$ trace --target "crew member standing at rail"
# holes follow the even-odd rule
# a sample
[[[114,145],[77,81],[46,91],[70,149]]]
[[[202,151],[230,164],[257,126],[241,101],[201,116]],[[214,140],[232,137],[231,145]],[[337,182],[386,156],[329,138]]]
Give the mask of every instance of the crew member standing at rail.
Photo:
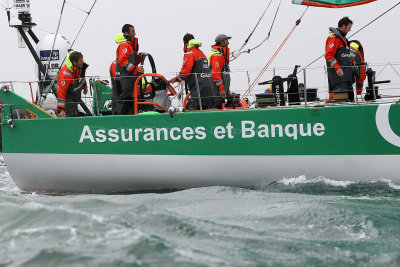
[[[229,57],[230,53],[229,48],[229,40],[231,37],[224,34],[219,34],[215,39],[216,44],[211,47],[210,58],[211,74],[214,90],[217,89],[222,99],[218,100],[219,102],[223,103],[226,96],[230,94],[230,74],[229,61],[230,61]]]
[[[60,117],[78,117],[78,105],[81,101],[81,95],[82,89],[84,94],[87,94],[87,85],[83,75],[82,74],[88,65],[84,63],[83,56],[80,52],[75,51],[68,54],[66,59],[66,63],[60,70],[57,80],[58,88],[57,93],[58,97],[57,108],[57,112]]]
[[[115,75],[116,79],[116,84],[115,89],[113,86],[113,95],[117,96],[116,102],[113,106],[113,114],[120,115],[133,114],[133,97],[134,85],[138,76],[144,73],[144,67],[138,65],[142,62],[142,57],[147,53],[138,53],[139,46],[138,44],[138,40],[135,36],[135,28],[129,24],[125,24],[122,28],[122,33],[117,35],[115,38],[115,42],[119,45],[116,54],[116,71]]]
[[[347,33],[351,30],[353,23],[348,17],[343,17],[338,23],[338,28],[330,28],[329,35],[326,41],[326,49],[325,58],[327,62],[330,90],[333,94],[333,100],[348,100],[348,92],[353,91],[352,85],[353,75],[353,59],[349,43],[346,37]]]
[[[184,52],[185,52],[183,65],[177,77],[173,78],[168,82],[172,83],[184,81],[189,85],[190,97],[186,106],[186,110],[199,110],[200,106],[204,109],[213,108],[215,103],[215,98],[218,97],[218,92],[214,92],[211,79],[211,73],[208,60],[202,51],[199,49],[202,45],[200,41],[195,39],[193,35],[188,33],[183,37],[184,45]]]

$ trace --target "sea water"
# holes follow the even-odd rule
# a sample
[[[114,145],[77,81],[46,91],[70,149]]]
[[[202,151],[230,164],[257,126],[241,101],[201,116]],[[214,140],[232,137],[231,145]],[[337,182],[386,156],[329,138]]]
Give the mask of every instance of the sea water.
[[[274,183],[253,188],[211,187],[161,193],[110,195],[49,195],[32,192],[23,192],[15,186],[5,166],[0,166],[0,266],[225,266],[400,266],[400,187],[386,180],[376,180],[368,182],[333,181],[323,177],[311,179],[307,177],[279,178]]]

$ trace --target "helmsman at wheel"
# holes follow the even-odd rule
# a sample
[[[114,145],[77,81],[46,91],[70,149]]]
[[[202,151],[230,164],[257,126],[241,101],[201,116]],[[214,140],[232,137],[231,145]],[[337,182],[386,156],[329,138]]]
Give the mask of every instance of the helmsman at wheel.
[[[139,75],[144,74],[144,68],[138,65],[142,62],[142,57],[147,53],[138,53],[139,46],[138,43],[138,38],[135,37],[136,33],[134,27],[129,24],[125,24],[122,28],[122,32],[115,37],[115,42],[119,45],[116,54],[116,72],[115,74],[117,86],[112,88],[113,92],[112,95],[114,96],[113,100],[118,102],[113,104],[113,114],[122,115],[131,114],[133,110],[133,97],[134,85]]]

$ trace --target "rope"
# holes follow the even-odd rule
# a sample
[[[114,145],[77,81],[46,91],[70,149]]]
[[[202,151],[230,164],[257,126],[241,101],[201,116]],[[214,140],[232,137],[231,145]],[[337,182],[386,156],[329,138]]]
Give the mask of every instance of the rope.
[[[252,84],[241,98],[242,100],[246,98],[251,92],[257,83],[266,71],[270,65],[273,61],[280,51],[292,34],[296,28],[300,23],[302,18],[308,9],[308,6],[301,16],[296,22],[294,26],[286,37],[275,52],[266,65],[257,77]]]
[[[377,20],[400,4],[400,1],[392,7],[390,8],[386,11],[367,24],[357,31],[350,36],[348,37],[350,38],[352,37],[370,25]],[[313,64],[317,61],[323,57],[324,57],[325,54],[323,54],[313,61],[304,67],[306,68]],[[299,74],[303,69],[298,72]]]

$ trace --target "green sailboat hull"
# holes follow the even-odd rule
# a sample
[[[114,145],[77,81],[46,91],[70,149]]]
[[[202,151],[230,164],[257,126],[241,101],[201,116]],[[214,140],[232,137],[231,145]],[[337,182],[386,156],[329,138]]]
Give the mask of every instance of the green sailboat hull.
[[[73,192],[112,192],[221,185],[234,186],[245,186],[265,184],[287,177],[297,177],[303,174],[310,178],[321,176],[332,179],[353,180],[388,179],[400,183],[400,104],[334,106],[307,108],[282,108],[178,113],[173,119],[167,114],[158,114],[127,116],[107,116],[57,119],[51,118],[24,120],[13,120],[12,124],[2,123],[3,151],[6,164],[15,183],[24,190],[68,191]]]

